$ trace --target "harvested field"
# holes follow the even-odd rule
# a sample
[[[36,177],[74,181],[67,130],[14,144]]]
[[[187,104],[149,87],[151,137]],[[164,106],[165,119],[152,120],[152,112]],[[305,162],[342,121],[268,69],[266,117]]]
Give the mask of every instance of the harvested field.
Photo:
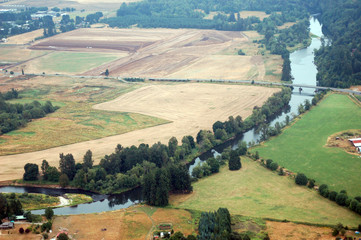
[[[323,240],[333,240],[336,238],[332,234],[332,229],[327,227],[321,227],[311,226],[300,224],[290,223],[275,222],[267,221],[266,224],[268,233],[271,240],[276,240],[280,239],[287,240],[312,239]]]
[[[6,43],[2,43],[5,45],[9,44],[24,45],[32,42],[36,39],[35,38],[43,36],[43,29],[40,29],[33,31],[17,35],[9,37]]]
[[[214,84],[186,83],[188,84],[170,84],[166,85],[156,84],[150,85],[125,94],[114,100],[96,105],[95,108],[101,110],[116,111],[138,113],[162,118],[173,122],[171,123],[134,131],[119,135],[53,148],[46,150],[22,154],[6,156],[0,157],[0,167],[2,171],[0,176],[0,180],[4,180],[21,178],[24,164],[30,162],[40,164],[44,158],[52,165],[58,165],[59,157],[59,153],[72,153],[77,161],[81,161],[83,156],[88,149],[92,149],[96,162],[106,154],[113,152],[116,145],[121,144],[125,146],[138,145],[143,142],[150,144],[160,141],[166,143],[173,136],[177,137],[180,141],[184,135],[191,135],[195,136],[200,129],[210,129],[215,121],[219,120],[224,121],[230,116],[241,115],[244,119],[251,114],[254,106],[261,106],[271,95],[280,90],[275,88],[268,88],[253,86]]]
[[[241,32],[233,32],[210,30],[178,29],[123,29],[96,28],[92,29],[80,29],[48,38],[40,41],[30,47],[34,50],[76,51],[91,52],[107,52],[123,54],[121,58],[94,68],[90,67],[80,75],[90,75],[97,76],[108,68],[111,76],[154,78],[175,78],[216,79],[247,79],[268,80],[264,70],[264,62],[263,57],[257,49],[258,44],[253,44],[251,39]],[[248,49],[247,56],[230,56],[229,51],[236,53],[243,44],[247,44]],[[36,65],[36,62],[29,61],[27,65]],[[281,67],[275,64],[275,71]],[[254,59],[261,59],[261,61],[254,61]]]

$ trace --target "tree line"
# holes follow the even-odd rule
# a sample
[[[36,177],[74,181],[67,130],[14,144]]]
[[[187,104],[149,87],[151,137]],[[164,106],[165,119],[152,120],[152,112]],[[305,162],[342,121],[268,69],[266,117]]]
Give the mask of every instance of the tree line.
[[[239,134],[244,132],[266,120],[271,116],[280,111],[289,101],[291,91],[288,87],[268,99],[261,108],[255,108],[253,114],[243,122],[240,116],[234,118],[230,116],[227,121],[222,122],[218,121],[213,125],[213,131],[200,130],[197,135],[196,140],[191,136],[184,136],[180,143],[174,136],[169,140],[167,145],[159,142],[151,146],[143,143],[138,146],[124,147],[118,144],[113,153],[104,156],[98,165],[93,166],[93,159],[91,150],[87,151],[83,158],[82,163],[76,163],[72,154],[59,154],[59,167],[51,166],[45,159],[42,163],[40,172],[37,164],[27,163],[24,167],[25,172],[23,179],[29,181],[40,179],[51,182],[58,182],[63,187],[69,184],[82,189],[106,193],[115,193],[139,186],[143,186],[144,199],[149,205],[163,206],[168,205],[168,192],[192,192],[190,176],[184,162]],[[241,147],[239,151],[231,154],[230,158],[230,170],[237,170],[242,166],[239,157],[240,151],[246,152],[248,148]],[[217,162],[213,160],[208,160],[212,172],[220,170]]]
[[[53,105],[49,100],[44,104],[39,103],[38,101],[34,101],[30,103],[21,104],[19,103],[12,104],[5,101],[13,99],[19,98],[18,91],[13,89],[5,94],[0,94],[0,135],[11,131],[19,128],[25,126],[27,122],[31,121],[33,119],[42,118],[47,114],[55,111],[59,108]]]
[[[318,70],[317,79],[322,87],[323,86],[347,88],[353,85],[361,85],[361,34],[360,30],[361,20],[361,2],[349,0],[342,1],[338,0],[328,0],[322,1],[318,0],[318,8],[321,12],[321,14],[318,18],[322,24],[322,30],[329,41],[322,39],[322,45],[320,49],[315,52],[315,62]]]

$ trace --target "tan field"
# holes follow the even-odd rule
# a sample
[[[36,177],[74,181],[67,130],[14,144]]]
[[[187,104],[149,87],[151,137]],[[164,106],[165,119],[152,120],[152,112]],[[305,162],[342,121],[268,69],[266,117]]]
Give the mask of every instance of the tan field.
[[[13,44],[22,45],[30,43],[36,40],[35,39],[35,38],[43,36],[43,29],[39,29],[34,31],[21,34],[13,36],[8,38],[6,43],[4,43],[5,45],[8,44]]]
[[[287,223],[275,222],[267,221],[266,225],[267,227],[267,231],[269,234],[270,239],[296,240],[303,239],[307,239],[328,240],[332,240],[336,238],[332,234],[332,229],[327,227],[321,227],[311,226],[300,224],[291,223],[291,222]]]
[[[67,216],[59,216],[55,218],[53,225],[53,233],[49,236],[51,237],[55,236],[60,230],[65,229],[68,231],[69,235],[78,240],[88,240],[111,239],[123,240],[132,239],[149,239],[150,235],[157,225],[161,223],[172,223],[174,231],[180,231],[187,235],[194,233],[191,222],[192,218],[190,213],[184,210],[164,209],[146,206],[137,206],[126,209],[109,212],[94,214]]]
[[[271,15],[264,13],[266,12],[260,11],[241,11],[240,13],[240,17],[243,18],[251,17],[252,16],[259,17],[261,21],[265,18],[266,18]]]
[[[155,78],[174,78],[252,80],[276,80],[266,75],[265,65],[270,62],[276,72],[281,66],[278,60],[271,59],[262,56],[257,47],[252,40],[258,37],[251,33],[249,38],[246,32],[233,32],[210,30],[178,29],[114,29],[106,28],[98,29],[80,29],[35,42],[30,48],[34,50],[40,50],[89,52],[94,53],[98,52],[105,53],[110,52],[119,56],[117,60],[106,63],[78,74],[98,76],[108,68],[111,76]],[[41,58],[25,63],[28,72],[34,69],[33,65],[45,60]],[[245,50],[247,56],[240,56],[236,53],[241,48]],[[60,70],[46,69],[46,73],[56,73]],[[49,61],[53,58],[48,55]]]
[[[202,129],[210,129],[216,120],[225,121],[230,115],[235,116],[240,115],[244,119],[251,114],[254,106],[261,106],[271,95],[280,90],[275,88],[267,88],[256,86],[227,85],[192,83],[174,85],[170,84],[166,85],[155,85],[147,86],[125,94],[114,100],[93,106],[94,108],[104,110],[141,113],[147,115],[158,117],[172,121],[172,123],[162,125],[134,131],[119,135],[49,149],[45,150],[16,155],[0,156],[0,167],[2,170],[0,176],[0,180],[18,179],[22,177],[24,165],[29,162],[40,164],[44,158],[52,165],[58,166],[59,157],[59,153],[72,153],[77,161],[81,161],[83,156],[88,149],[91,149],[97,162],[106,154],[113,152],[116,145],[121,144],[125,146],[138,145],[143,142],[150,144],[160,141],[166,144],[173,135],[179,139],[186,135],[191,135],[195,136],[198,131]]]

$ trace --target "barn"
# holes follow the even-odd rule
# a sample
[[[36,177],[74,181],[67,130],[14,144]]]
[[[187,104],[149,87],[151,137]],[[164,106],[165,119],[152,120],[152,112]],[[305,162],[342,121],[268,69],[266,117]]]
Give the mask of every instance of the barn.
[[[349,139],[349,140],[358,151],[359,152],[361,152],[361,138],[352,138],[354,139]]]

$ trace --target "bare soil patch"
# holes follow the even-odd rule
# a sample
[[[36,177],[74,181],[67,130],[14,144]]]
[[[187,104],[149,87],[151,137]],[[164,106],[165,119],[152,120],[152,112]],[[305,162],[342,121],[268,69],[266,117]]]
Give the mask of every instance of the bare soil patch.
[[[83,155],[90,148],[97,163],[105,155],[113,152],[116,145],[121,144],[125,146],[138,145],[142,143],[152,144],[159,141],[166,143],[173,136],[177,137],[179,141],[184,135],[191,135],[195,136],[198,131],[202,129],[211,129],[213,123],[218,120],[223,121],[227,119],[230,115],[235,116],[240,115],[244,119],[251,114],[254,106],[261,106],[271,95],[280,90],[275,88],[267,88],[256,86],[250,86],[219,84],[188,83],[175,85],[171,84],[166,85],[162,84],[157,84],[143,87],[132,92],[127,93],[112,101],[96,105],[94,108],[104,110],[141,113],[172,121],[172,123],[162,125],[134,131],[123,134],[49,149],[45,150],[16,155],[0,156],[0,167],[2,170],[0,174],[0,180],[5,180],[21,178],[23,173],[23,166],[29,162],[40,164],[44,158],[52,165],[58,166],[59,157],[59,153],[72,153],[77,161],[81,161]]]
[[[301,224],[297,224],[289,222],[290,223],[275,222],[267,221],[266,225],[267,227],[267,231],[271,240],[279,240],[277,239],[290,240],[310,239],[317,240],[332,240],[336,238],[332,236],[332,229],[327,227],[322,227],[310,226]]]
[[[349,130],[336,133],[330,136],[327,140],[326,147],[335,147],[340,148],[344,150],[348,153],[350,154],[357,155],[359,154],[355,147],[353,145],[349,140],[349,139],[356,138],[361,138],[361,130],[357,129],[353,130]]]

